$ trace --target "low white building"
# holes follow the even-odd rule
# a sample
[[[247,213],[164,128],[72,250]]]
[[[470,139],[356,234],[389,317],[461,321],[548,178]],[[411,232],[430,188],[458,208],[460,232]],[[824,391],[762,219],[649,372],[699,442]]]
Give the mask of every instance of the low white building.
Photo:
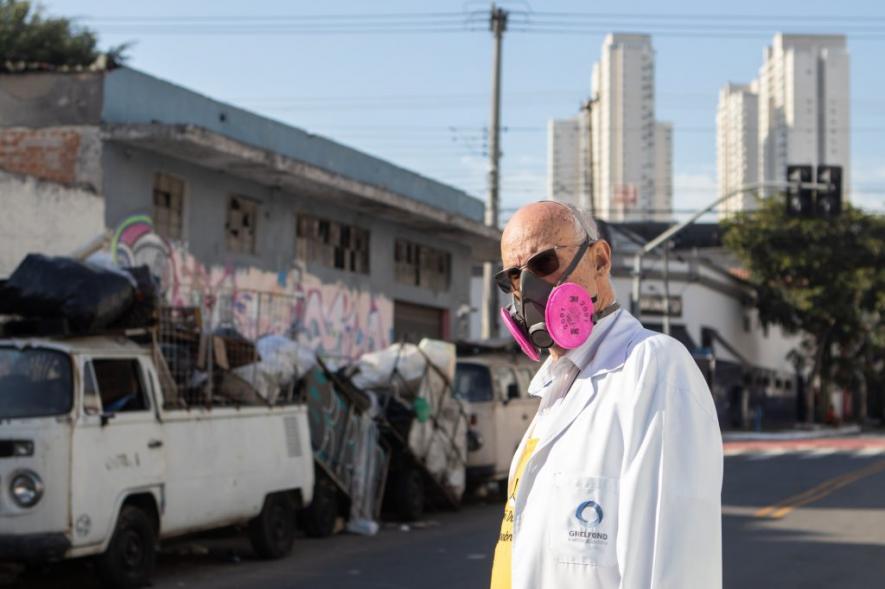
[[[690,227],[676,237],[668,257],[666,279],[661,248],[644,258],[640,295],[640,309],[633,312],[648,329],[664,331],[664,301],[669,301],[669,333],[680,340],[703,366],[711,364],[710,381],[722,427],[746,427],[759,409],[763,424],[796,422],[803,385],[790,358],[790,352],[799,346],[800,335],[786,333],[778,326],[762,327],[754,303],[754,292],[729,253],[721,245],[721,237],[718,224],[698,224]],[[612,276],[618,301],[626,308],[630,307],[633,255],[640,246],[664,231],[669,225],[665,223],[626,223],[603,225],[614,252]]]

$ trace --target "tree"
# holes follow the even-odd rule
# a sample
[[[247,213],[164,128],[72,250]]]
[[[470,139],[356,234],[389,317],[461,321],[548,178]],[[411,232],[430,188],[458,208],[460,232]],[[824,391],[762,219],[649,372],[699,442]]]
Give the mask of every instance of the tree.
[[[75,70],[93,67],[104,57],[109,67],[124,62],[127,45],[116,46],[104,54],[97,49],[97,39],[92,31],[75,25],[70,19],[44,16],[41,9],[35,8],[31,2],[26,0],[0,0],[0,72],[10,72],[66,69]]]
[[[747,270],[756,293],[756,304],[762,324],[779,324],[789,332],[802,334],[802,354],[807,360],[812,384],[817,381],[818,387],[807,387],[806,419],[821,418],[828,407],[827,392],[830,385],[835,384],[860,393],[859,417],[864,417],[867,406],[866,391],[876,391],[881,395],[870,404],[882,409],[882,385],[885,380],[885,234],[885,217],[865,213],[846,204],[840,216],[832,219],[787,217],[782,198],[772,198],[763,203],[759,210],[739,215],[725,223],[725,245],[736,254]]]

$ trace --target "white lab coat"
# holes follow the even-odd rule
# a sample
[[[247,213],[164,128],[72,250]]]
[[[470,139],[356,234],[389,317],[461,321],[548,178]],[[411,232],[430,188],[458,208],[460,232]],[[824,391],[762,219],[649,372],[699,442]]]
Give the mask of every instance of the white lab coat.
[[[702,375],[685,347],[673,338],[646,330],[626,311],[599,325],[601,340],[595,356],[580,373],[526,466],[515,499],[512,589],[664,589],[719,589],[722,585],[721,561],[721,496],[723,461],[721,437],[713,401]],[[527,438],[523,438],[511,466],[511,479]]]

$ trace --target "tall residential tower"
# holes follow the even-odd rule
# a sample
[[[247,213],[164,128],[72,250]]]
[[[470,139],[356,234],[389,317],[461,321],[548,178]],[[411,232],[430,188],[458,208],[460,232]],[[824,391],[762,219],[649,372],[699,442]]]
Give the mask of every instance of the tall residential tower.
[[[717,170],[719,194],[723,196],[740,188],[759,181],[758,168],[758,94],[755,82],[747,85],[728,84],[720,90],[717,112]],[[736,195],[723,203],[721,216],[726,217],[734,213],[752,209],[755,205],[755,197],[750,193]]]
[[[745,184],[757,182],[784,182],[787,165],[838,165],[843,167],[843,184],[847,199],[850,185],[850,62],[844,35],[795,35],[775,34],[772,45],[766,48],[758,79],[748,86],[730,84],[721,89],[717,117],[717,162],[720,196]],[[755,207],[755,199],[748,195],[729,200],[723,207],[724,216]],[[765,191],[769,195],[781,190],[773,187]]]
[[[655,191],[655,162],[654,53],[650,35],[616,33],[607,35],[602,47],[600,60],[593,67],[593,93],[596,100],[593,108],[592,123],[595,168],[598,173],[594,175],[594,192],[600,217],[613,221],[650,219]]]
[[[655,121],[654,96],[654,52],[649,34],[612,33],[603,42],[600,60],[593,67],[593,98],[583,105],[578,117],[550,121],[548,129],[548,197],[573,203],[592,210],[598,218],[611,221],[668,220],[672,219],[672,125]]]
[[[792,35],[776,34],[772,44],[765,50],[764,61],[759,73],[759,173],[761,181],[784,181],[787,164],[829,164],[843,166],[843,185],[849,187],[850,145],[850,111],[849,102],[850,62],[844,35]]]

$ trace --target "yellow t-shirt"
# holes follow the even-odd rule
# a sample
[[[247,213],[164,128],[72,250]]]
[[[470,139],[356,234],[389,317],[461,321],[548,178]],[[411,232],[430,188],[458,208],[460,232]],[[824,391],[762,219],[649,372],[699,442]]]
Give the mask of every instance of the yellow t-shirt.
[[[503,518],[498,541],[495,549],[491,580],[491,589],[512,589],[512,549],[514,522],[515,501],[519,483],[527,463],[534,451],[539,438],[534,437],[528,439],[515,469],[514,476],[509,485]]]

